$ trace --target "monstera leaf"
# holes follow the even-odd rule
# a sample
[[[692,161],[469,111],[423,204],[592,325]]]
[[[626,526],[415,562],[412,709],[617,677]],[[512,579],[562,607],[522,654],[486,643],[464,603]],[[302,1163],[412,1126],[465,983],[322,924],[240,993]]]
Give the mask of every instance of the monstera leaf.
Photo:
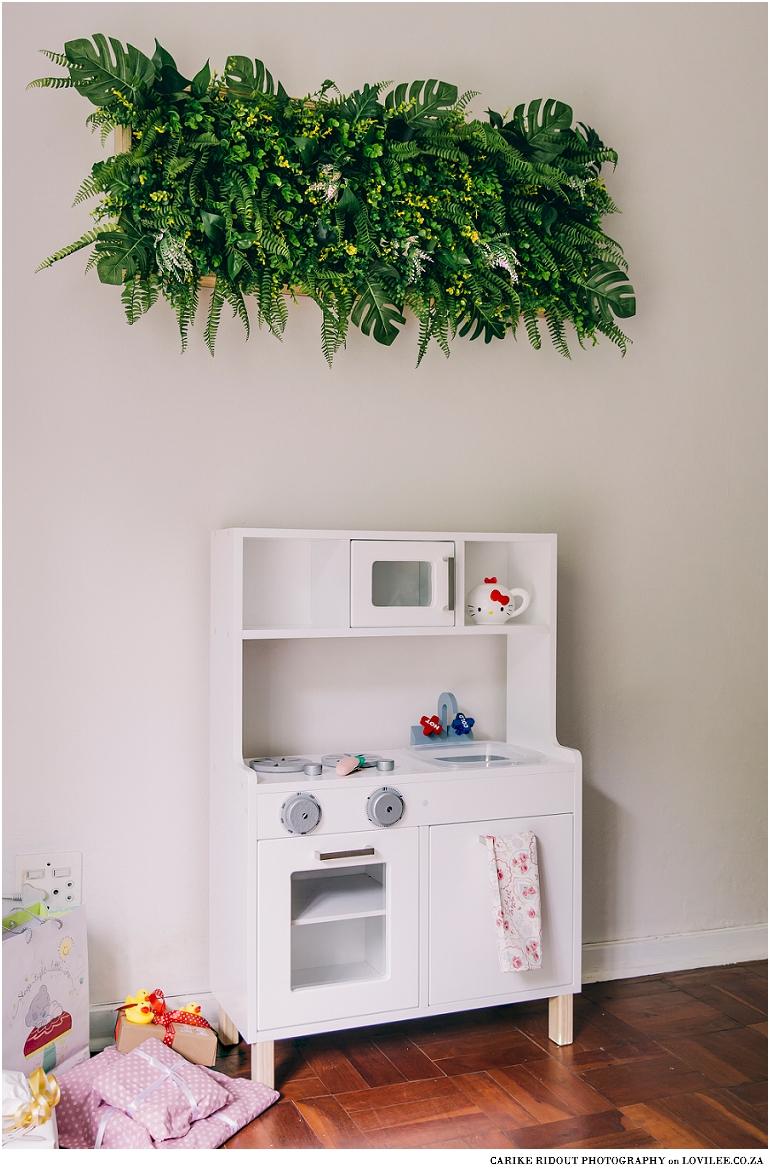
[[[399,278],[396,270],[381,262],[376,262],[370,269],[351,314],[353,322],[367,336],[373,332],[375,340],[384,345],[390,345],[398,335],[398,328],[394,323],[403,324],[405,319],[396,305],[383,282]]]
[[[634,316],[636,309],[634,290],[625,272],[609,262],[599,262],[591,268],[586,278],[578,282],[583,288],[582,302],[585,310],[594,321],[612,323],[614,314],[618,319]]]
[[[379,94],[381,90],[387,83],[383,83],[373,86],[367,83],[362,90],[357,90],[348,95],[340,104],[339,109],[341,115],[352,124],[364,118],[376,118],[381,111],[382,107],[379,102]]]
[[[77,90],[95,106],[106,106],[114,104],[116,89],[135,106],[144,107],[156,77],[156,71],[152,61],[129,43],[125,50],[116,38],[109,38],[109,46],[104,34],[93,34],[95,48],[87,38],[67,42],[64,47],[71,79]]]
[[[458,89],[455,85],[434,79],[420,80],[413,82],[410,87],[407,83],[401,83],[385,97],[385,108],[395,110],[401,105],[414,101],[414,105],[400,115],[407,126],[417,129],[429,127],[435,124],[440,113],[445,110],[454,106],[458,97]]]
[[[533,162],[551,163],[565,150],[571,138],[572,108],[564,103],[549,98],[544,103],[541,98],[530,102],[525,117],[523,104],[516,107],[512,120],[502,128],[512,145],[527,159]]]
[[[225,68],[225,79],[229,90],[238,96],[252,98],[260,94],[273,95],[288,101],[288,96],[280,82],[276,87],[272,76],[259,59],[255,59],[254,63],[248,58],[232,54],[227,60]]]
[[[96,240],[94,252],[90,263],[95,263],[99,278],[102,283],[118,285],[140,273],[146,273],[153,259],[154,253],[153,237],[149,234],[141,233],[123,217],[117,230],[101,232]]]

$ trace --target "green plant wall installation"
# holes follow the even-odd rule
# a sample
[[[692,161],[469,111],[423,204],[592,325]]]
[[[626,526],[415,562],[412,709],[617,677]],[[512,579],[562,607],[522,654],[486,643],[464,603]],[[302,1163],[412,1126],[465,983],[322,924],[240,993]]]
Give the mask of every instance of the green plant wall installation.
[[[435,79],[400,84],[376,83],[344,96],[330,80],[306,99],[291,99],[260,62],[232,55],[219,76],[207,64],[190,80],[180,74],[171,55],[157,43],[153,57],[99,34],[65,43],[63,54],[44,51],[67,75],[33,81],[32,87],[75,88],[97,108],[86,121],[103,136],[117,126],[131,127],[130,150],[94,164],[74,202],[95,198],[94,229],[44,261],[42,269],[82,248],[92,248],[87,268],[95,267],[101,282],[120,286],[128,322],[133,323],[163,295],[176,311],[184,349],[198,306],[200,280],[215,274],[204,336],[211,353],[225,302],[250,330],[245,297],[254,297],[258,322],[280,336],[287,320],[287,291],[311,296],[322,311],[322,350],[330,363],[352,323],[385,346],[394,342],[408,308],[420,322],[418,364],[433,338],[447,355],[454,335],[500,339],[523,323],[532,346],[540,348],[542,325],[558,350],[569,358],[564,323],[572,323],[579,344],[603,334],[625,351],[628,340],[616,322],[636,312],[621,246],[602,231],[602,217],[617,210],[600,175],[602,163],[618,160],[593,129],[574,121],[570,106],[550,98],[517,106],[510,117],[487,110],[488,121],[469,120],[464,111],[475,94]]]

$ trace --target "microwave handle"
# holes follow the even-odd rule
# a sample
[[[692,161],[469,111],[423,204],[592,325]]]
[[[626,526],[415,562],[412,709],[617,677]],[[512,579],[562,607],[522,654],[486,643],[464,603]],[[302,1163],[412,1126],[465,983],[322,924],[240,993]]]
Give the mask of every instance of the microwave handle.
[[[455,604],[454,595],[454,575],[455,561],[454,557],[447,556],[442,559],[442,563],[437,567],[437,602],[440,609],[447,612],[454,611]],[[446,573],[441,573],[441,564],[445,569]]]

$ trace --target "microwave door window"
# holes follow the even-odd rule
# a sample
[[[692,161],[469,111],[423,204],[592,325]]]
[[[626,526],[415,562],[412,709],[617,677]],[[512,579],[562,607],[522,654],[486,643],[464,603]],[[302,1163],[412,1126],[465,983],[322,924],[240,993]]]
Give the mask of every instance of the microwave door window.
[[[422,561],[383,561],[372,562],[372,605],[376,607],[430,607],[432,602],[432,567],[430,562]]]

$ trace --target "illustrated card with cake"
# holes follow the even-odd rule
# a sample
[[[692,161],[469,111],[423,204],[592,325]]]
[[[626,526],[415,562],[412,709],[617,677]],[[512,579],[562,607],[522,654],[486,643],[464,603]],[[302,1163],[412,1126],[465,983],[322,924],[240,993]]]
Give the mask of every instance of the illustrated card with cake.
[[[3,921],[3,1068],[30,1073],[41,1066],[45,1072],[66,1070],[89,1055],[89,996],[85,910],[80,907],[40,917],[18,911]]]

